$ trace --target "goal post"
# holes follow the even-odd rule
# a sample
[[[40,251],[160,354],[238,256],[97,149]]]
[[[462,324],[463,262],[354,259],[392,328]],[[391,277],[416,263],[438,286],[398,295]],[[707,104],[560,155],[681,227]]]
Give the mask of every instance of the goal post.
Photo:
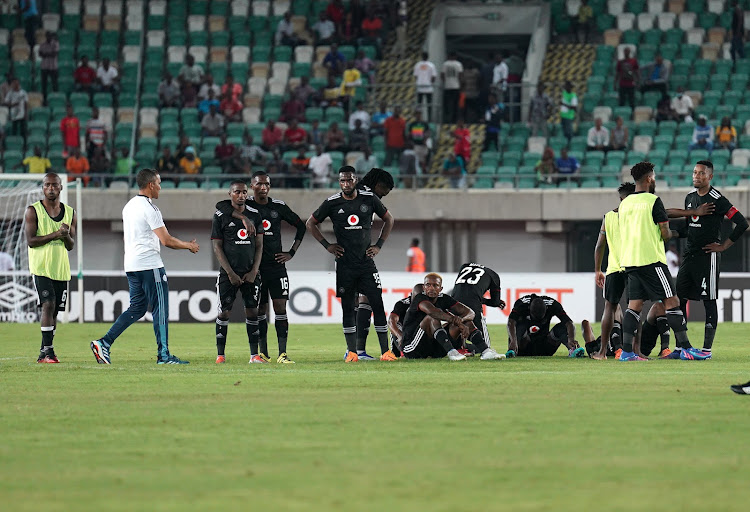
[[[9,173],[0,173],[0,322],[22,322],[26,323],[38,321],[37,297],[32,278],[28,269],[28,251],[25,233],[25,213],[28,206],[43,198],[42,189],[43,174]],[[80,178],[68,183],[68,174],[58,173],[63,185],[60,196],[61,202],[72,206],[76,211],[76,241],[77,269],[71,268],[72,278],[77,272],[79,299],[83,290],[82,253],[82,199]],[[66,323],[71,302],[68,299],[61,320]],[[77,300],[79,312],[77,316],[82,322],[82,301]]]

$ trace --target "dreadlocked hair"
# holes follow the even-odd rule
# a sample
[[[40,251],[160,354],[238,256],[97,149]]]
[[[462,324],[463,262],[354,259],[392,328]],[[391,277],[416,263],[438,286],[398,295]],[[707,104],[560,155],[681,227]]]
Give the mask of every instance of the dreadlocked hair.
[[[383,169],[374,167],[360,180],[359,184],[373,189],[379,182],[390,190],[394,189],[394,181],[391,174]]]

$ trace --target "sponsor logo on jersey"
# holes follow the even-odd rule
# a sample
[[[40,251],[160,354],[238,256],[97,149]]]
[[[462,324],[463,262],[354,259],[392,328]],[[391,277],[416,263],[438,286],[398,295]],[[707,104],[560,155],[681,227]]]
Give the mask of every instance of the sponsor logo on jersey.
[[[531,326],[529,330],[530,332],[530,333],[534,334],[540,331],[541,330],[539,326]]]
[[[351,214],[347,219],[349,226],[344,228],[347,229],[362,229],[362,226],[359,225],[360,218],[356,215],[355,214]]]
[[[237,231],[237,236],[242,240],[246,240],[248,237],[248,233],[246,229],[242,228]]]
[[[263,228],[266,231],[270,230],[271,226],[271,222],[269,220],[265,219],[264,218],[262,222]]]

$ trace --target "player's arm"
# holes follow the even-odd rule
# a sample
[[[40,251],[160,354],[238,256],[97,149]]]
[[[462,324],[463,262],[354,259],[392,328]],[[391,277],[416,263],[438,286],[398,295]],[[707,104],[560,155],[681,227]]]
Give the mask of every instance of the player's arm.
[[[383,220],[384,224],[382,228],[377,242],[369,247],[366,252],[367,256],[372,258],[377,255],[390,234],[392,230],[395,221],[393,217],[377,197],[374,200],[373,205],[375,213]]]
[[[264,237],[261,224],[260,229],[255,236],[255,251],[253,267],[248,273],[243,276],[242,281],[249,283],[254,283],[257,277],[262,257]]]
[[[669,225],[669,217],[661,199],[657,197],[652,207],[652,216],[653,222],[659,226],[661,237],[663,241],[668,241],[673,237],[673,233]]]
[[[598,287],[603,289],[606,277],[604,273],[602,272],[601,267],[607,243],[605,227],[605,223],[603,219],[600,229],[599,235],[596,244],[594,253],[595,273],[595,282]]]
[[[567,314],[562,306],[559,302],[555,301],[553,306],[555,309],[553,314],[566,326],[568,341],[567,347],[571,350],[578,348],[579,344],[575,338],[576,328],[572,320]]]
[[[708,253],[713,252],[723,252],[734,244],[743,234],[748,228],[748,220],[733,206],[731,206],[725,215],[729,219],[735,224],[733,231],[728,238],[721,243],[716,243],[708,244],[702,248]]]
[[[498,275],[493,271],[486,269],[492,273],[492,280],[489,291],[491,296],[488,298],[482,297],[481,302],[485,305],[491,307],[499,307],[500,309],[504,309],[506,305],[501,297],[502,289],[501,291],[500,279]]]
[[[399,341],[403,338],[403,334],[398,324],[400,319],[399,315],[391,311],[388,318],[388,326],[390,330]]]
[[[428,300],[423,300],[418,306],[420,310],[429,316],[437,320],[448,322],[457,326],[462,323],[459,318],[451,313],[438,308]]]
[[[306,228],[317,241],[330,253],[338,258],[344,255],[344,248],[337,243],[331,244],[326,240],[319,227],[320,222],[313,213],[308,219],[306,223]]]
[[[25,216],[25,234],[27,239],[27,243],[30,248],[40,247],[52,241],[61,239],[65,236],[62,231],[62,226],[58,231],[45,235],[37,235],[38,223],[36,212],[33,206],[29,206],[26,211]]]
[[[297,214],[289,208],[287,207],[282,209],[281,215],[283,220],[296,228],[295,238],[292,246],[289,251],[275,254],[275,260],[279,263],[284,263],[292,259],[300,246],[306,232],[306,226]]]
[[[508,340],[508,352],[512,351],[517,354],[518,352],[518,342],[516,334],[516,319],[513,314],[513,311],[509,316],[507,324]]]
[[[694,209],[679,209],[673,208],[667,209],[667,213],[669,218],[677,218],[695,216],[704,216],[712,214],[715,210],[715,204],[712,202],[707,202]]]
[[[230,216],[241,221],[250,236],[256,235],[255,224],[242,212],[235,210],[230,200],[224,200],[216,203],[215,208],[222,213]]]
[[[199,250],[199,245],[195,239],[191,240],[190,242],[184,241],[170,235],[165,225],[153,230],[163,245],[168,248],[177,250],[186,249],[193,253],[197,253]]]
[[[225,271],[232,285],[238,287],[242,284],[242,279],[234,272],[229,263],[223,250],[223,240],[221,239],[212,238],[212,244],[214,253],[220,265]]]
[[[472,322],[475,317],[475,312],[462,303],[457,301],[451,308],[451,312],[460,318],[462,323],[468,322]]]
[[[71,224],[69,227],[66,223],[61,223],[61,228],[60,228],[62,236],[61,238],[68,252],[74,248],[75,243],[76,229],[76,213],[74,212],[71,220]]]

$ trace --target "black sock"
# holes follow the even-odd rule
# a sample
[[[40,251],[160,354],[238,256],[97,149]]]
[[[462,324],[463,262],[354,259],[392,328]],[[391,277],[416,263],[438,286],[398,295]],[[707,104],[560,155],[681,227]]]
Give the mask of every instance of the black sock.
[[[258,322],[257,317],[254,319],[246,319],[246,332],[247,332],[251,355],[258,355],[259,343],[259,333]]]
[[[364,352],[366,348],[366,344],[369,333],[372,313],[372,309],[370,305],[365,303],[360,303],[357,309],[356,314],[357,342],[357,352]]]
[[[42,343],[42,350],[46,350],[53,345],[53,339],[54,335],[53,333],[54,327],[50,326],[46,327],[41,327]]]
[[[670,327],[675,334],[676,342],[677,346],[683,349],[688,349],[692,347],[688,338],[685,317],[682,310],[678,307],[676,307],[666,311],[666,316]]]
[[[647,320],[642,324],[641,333],[641,352],[648,357],[655,347],[659,332],[656,324],[652,324]]]
[[[622,324],[618,321],[614,321],[612,329],[610,333],[610,346],[612,349],[613,353],[622,348],[622,337],[623,329]]]
[[[287,349],[287,345],[288,331],[289,327],[288,318],[286,314],[281,315],[279,314],[275,316],[275,327],[277,335],[278,346],[279,354],[286,353]]]
[[[450,341],[450,338],[447,332],[444,328],[439,328],[441,329],[436,330],[433,335],[434,339],[438,342],[445,351],[447,355],[447,353],[454,349]]]
[[[688,300],[686,299],[680,299],[680,308],[682,312],[685,319],[687,319],[687,308]]]
[[[353,327],[344,327],[344,334],[347,346],[347,351],[356,353],[357,347],[357,338],[356,327],[352,326]]]
[[[633,352],[633,343],[639,326],[640,318],[640,313],[628,308],[625,313],[622,326],[623,332],[623,352],[627,352],[629,353]]]
[[[659,332],[661,344],[660,347],[661,347],[660,352],[669,348],[670,344],[670,330],[668,321],[666,316],[659,316],[656,320],[656,327]]]
[[[380,326],[375,325],[375,329],[379,342],[381,354],[385,354],[389,349],[388,328],[386,325]]]
[[[717,328],[718,316],[717,300],[703,300],[706,314],[703,351],[711,352],[713,343]]]
[[[216,339],[217,355],[221,356],[225,355],[225,350],[228,327],[229,320],[224,321],[217,318],[215,332],[216,330]]]
[[[475,348],[476,353],[480,353],[481,354],[484,350],[488,348],[482,332],[478,329],[475,329],[468,337],[469,341],[471,341]]]
[[[267,340],[268,324],[267,315],[258,315],[259,331],[259,346],[267,346]]]

